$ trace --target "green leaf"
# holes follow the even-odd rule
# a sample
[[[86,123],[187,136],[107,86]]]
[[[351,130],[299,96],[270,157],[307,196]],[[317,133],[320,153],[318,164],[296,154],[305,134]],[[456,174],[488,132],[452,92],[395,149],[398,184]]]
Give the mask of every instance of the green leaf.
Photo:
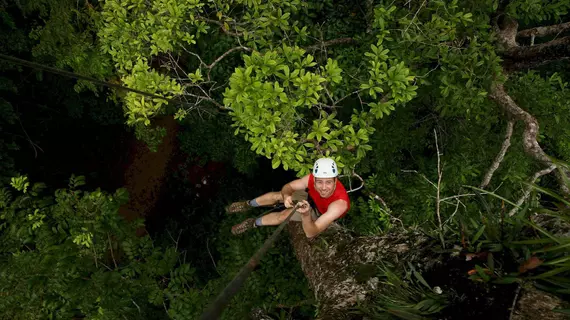
[[[536,253],[541,252],[547,252],[556,251],[562,249],[566,249],[570,247],[570,242],[566,243],[561,245],[548,248],[539,250],[535,250],[534,252]]]
[[[478,231],[473,238],[471,242],[472,244],[476,243],[476,242],[480,237],[483,233],[486,227],[485,225],[482,225],[479,229]]]
[[[521,240],[514,241],[508,242],[511,244],[516,244],[529,245],[540,244],[551,243],[555,242],[551,239],[539,238],[541,239],[537,239]],[[568,244],[569,246],[570,244],[570,243]]]
[[[512,284],[512,283],[521,281],[522,280],[516,277],[502,277],[504,278],[500,278],[494,281],[493,282],[493,283],[502,284]]]
[[[275,158],[273,158],[272,163],[272,168],[275,169],[281,164],[281,161],[279,159]]]
[[[561,267],[545,272],[536,276],[530,277],[528,278],[531,279],[542,279],[546,278],[551,277],[557,274],[568,271],[570,270],[570,267]]]
[[[553,265],[562,263],[570,260],[570,255],[568,256],[566,256],[543,263],[543,265]]]

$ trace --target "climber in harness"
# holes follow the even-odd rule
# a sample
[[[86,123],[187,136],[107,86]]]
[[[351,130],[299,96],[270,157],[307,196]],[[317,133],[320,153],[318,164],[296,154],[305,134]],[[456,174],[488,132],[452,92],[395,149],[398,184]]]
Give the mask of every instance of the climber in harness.
[[[343,217],[350,208],[350,201],[346,189],[338,179],[338,170],[335,160],[328,158],[322,158],[315,161],[312,173],[301,178],[290,182],[284,185],[280,192],[270,192],[249,201],[242,201],[233,203],[225,209],[229,213],[244,212],[256,207],[273,206],[283,202],[287,209],[280,212],[270,213],[256,219],[249,218],[231,228],[232,233],[236,235],[257,227],[279,225],[287,218],[293,209],[295,202],[299,202],[297,210],[289,220],[302,222],[303,230],[308,238],[314,237],[329,227],[333,221]]]

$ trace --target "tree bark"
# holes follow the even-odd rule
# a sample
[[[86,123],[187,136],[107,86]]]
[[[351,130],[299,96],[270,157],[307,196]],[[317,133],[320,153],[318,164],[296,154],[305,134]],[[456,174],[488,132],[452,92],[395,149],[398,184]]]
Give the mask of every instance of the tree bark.
[[[500,150],[498,154],[490,167],[485,175],[481,184],[480,183],[480,188],[483,189],[487,187],[491,180],[494,173],[499,167],[505,156],[507,151],[510,146],[510,142],[513,131],[514,125],[514,121],[510,120],[508,122],[504,141]]]
[[[343,319],[352,319],[348,312],[358,302],[367,302],[373,294],[390,291],[392,286],[384,286],[376,276],[377,266],[381,261],[393,265],[396,270],[402,270],[409,262],[421,273],[441,266],[447,258],[431,250],[432,246],[437,240],[433,240],[421,233],[413,230],[394,232],[381,236],[354,236],[344,229],[337,226],[329,229],[314,239],[307,239],[300,223],[290,222],[288,227],[295,253],[318,303],[318,319],[334,320]],[[558,313],[552,312],[554,308],[565,307],[561,299],[553,295],[531,288],[523,288],[515,298],[511,315],[512,320],[548,319],[555,320],[562,319]]]
[[[503,53],[504,60],[503,67],[509,72],[532,68],[554,61],[568,59],[570,56],[570,36],[569,36],[532,46],[515,46],[511,48]]]
[[[541,27],[537,27],[529,29],[519,31],[517,34],[518,37],[529,37],[534,36],[541,37],[553,34],[564,32],[570,29],[570,22],[554,25]]]
[[[523,133],[523,147],[526,153],[549,168],[554,165],[551,159],[544,151],[539,144],[537,140],[539,129],[539,124],[535,117],[530,114],[526,111],[519,107],[506,91],[503,84],[495,84],[492,89],[489,95],[491,99],[495,101],[511,118],[522,121],[525,125]],[[561,190],[566,196],[570,196],[570,190],[565,183],[563,175],[566,171],[556,171]]]
[[[535,67],[552,61],[566,59],[570,58],[570,37],[566,37],[554,40],[535,46],[520,46],[516,43],[516,39],[518,27],[518,22],[506,14],[501,17],[497,17],[494,22],[494,29],[497,35],[497,49],[504,59],[503,68],[507,74],[527,68]],[[546,166],[550,167],[554,165],[551,159],[542,149],[537,140],[539,125],[535,117],[518,106],[505,90],[503,83],[493,83],[489,97],[497,103],[507,114],[509,118],[523,121],[525,125],[523,136],[523,142],[524,150],[532,157]],[[565,180],[570,174],[567,169],[561,168],[555,172],[559,182],[560,188],[565,197],[570,197],[570,187],[566,184]],[[505,7],[509,2],[505,0]]]
[[[533,320],[537,319],[546,320],[561,320],[568,319],[567,315],[560,313],[553,312],[552,310],[556,308],[562,308],[564,303],[560,298],[551,294],[532,288],[526,288],[521,290],[518,301],[516,301],[515,307],[511,315],[511,320]]]
[[[381,260],[387,261],[397,267],[401,267],[409,262],[421,270],[428,269],[439,262],[438,255],[434,254],[431,249],[432,240],[417,231],[408,231],[396,232],[381,236],[356,237],[340,227],[336,228],[332,227],[316,238],[311,240],[307,239],[300,223],[290,222],[289,229],[292,243],[297,257],[319,304],[319,319],[348,319],[347,310],[359,301],[364,301],[374,292],[386,289],[379,285],[379,279],[375,277],[377,263]]]

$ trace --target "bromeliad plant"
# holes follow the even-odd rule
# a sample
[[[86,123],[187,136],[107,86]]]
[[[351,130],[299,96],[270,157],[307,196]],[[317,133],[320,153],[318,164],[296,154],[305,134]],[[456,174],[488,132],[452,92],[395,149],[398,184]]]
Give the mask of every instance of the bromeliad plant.
[[[479,196],[484,208],[477,217],[468,217],[461,215],[458,219],[462,246],[468,252],[465,256],[467,260],[475,260],[479,262],[469,276],[475,281],[492,281],[498,283],[510,283],[528,281],[533,281],[537,287],[551,292],[565,294],[570,293],[570,281],[566,280],[570,275],[570,241],[567,236],[570,229],[570,202],[551,190],[534,185],[528,185],[539,194],[549,197],[552,201],[544,202],[529,201],[512,216],[506,213],[506,205],[518,206],[517,204],[495,194],[487,192],[495,201],[487,201],[483,196]],[[553,203],[556,207],[548,207]]]
[[[387,289],[378,293],[375,297],[374,304],[362,305],[357,313],[363,313],[377,319],[425,319],[426,316],[434,315],[438,313],[448,306],[449,302],[448,294],[442,292],[440,287],[431,287],[418,271],[409,263],[404,273],[400,273],[394,270],[394,266],[387,263],[383,263],[378,266],[378,271],[379,283]]]

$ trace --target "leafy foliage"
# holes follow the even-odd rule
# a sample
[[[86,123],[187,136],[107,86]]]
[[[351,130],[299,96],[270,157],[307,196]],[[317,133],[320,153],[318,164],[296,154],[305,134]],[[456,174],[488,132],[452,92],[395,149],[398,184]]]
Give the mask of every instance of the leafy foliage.
[[[392,319],[425,319],[424,316],[428,316],[436,314],[446,307],[448,303],[447,295],[442,293],[440,288],[432,288],[410,263],[408,268],[403,272],[397,272],[393,270],[393,266],[387,265],[379,266],[379,270],[378,274],[381,282],[389,287],[390,291],[382,292],[375,297],[375,305],[368,307],[364,306],[358,311],[375,318]]]
[[[306,174],[317,156],[333,156],[347,174],[357,171],[366,178],[366,189],[383,196],[390,209],[381,207],[373,199],[353,197],[353,207],[347,226],[362,234],[377,234],[392,229],[391,214],[409,225],[421,225],[427,233],[440,238],[445,250],[479,260],[469,277],[483,283],[540,280],[539,287],[558,293],[568,293],[568,241],[547,229],[568,219],[565,200],[545,188],[541,198],[533,196],[513,218],[504,213],[521,194],[520,183],[539,168],[522,150],[521,123],[516,123],[511,147],[489,186],[501,201],[478,195],[466,185],[478,185],[499,149],[503,139],[505,120],[487,96],[492,83],[504,81],[500,56],[504,49],[497,45],[491,22],[502,1],[348,1],[254,0],[214,1],[137,0],[76,3],[68,0],[18,1],[20,11],[35,18],[13,18],[16,4],[0,12],[4,32],[1,52],[32,52],[36,60],[177,101],[146,97],[131,92],[111,94],[110,100],[122,99],[126,120],[117,115],[115,105],[85,104],[87,113],[101,123],[126,123],[135,128],[135,135],[155,150],[166,132],[152,123],[154,116],[172,115],[190,128],[179,136],[183,152],[201,160],[230,162],[241,172],[253,177],[262,157],[270,159],[274,170],[280,166],[299,175]],[[29,83],[14,67],[2,68],[14,73],[0,79],[3,97],[0,101],[2,133],[0,175],[14,178],[0,192],[2,213],[0,234],[3,299],[0,305],[12,319],[83,316],[93,318],[146,317],[194,318],[247,260],[269,231],[263,230],[246,239],[230,238],[227,230],[239,217],[220,218],[223,205],[239,195],[244,186],[232,180],[223,185],[227,198],[210,201],[210,227],[194,213],[204,209],[191,202],[183,213],[185,230],[212,237],[217,275],[202,280],[171,243],[133,235],[137,225],[126,224],[116,212],[127,197],[120,190],[112,196],[101,191],[81,192],[82,179],[74,177],[68,188],[45,197],[41,185],[15,175],[10,153],[19,147],[3,132],[20,121],[12,95]],[[540,120],[540,144],[548,154],[566,161],[570,155],[567,69],[547,67],[536,71],[510,74],[506,85],[515,102]],[[286,242],[281,242],[257,271],[223,317],[243,318],[256,305],[273,312],[310,300],[308,288]],[[411,267],[403,276],[382,268],[384,282],[397,289],[377,299],[377,316],[389,314],[415,318],[441,311],[448,301],[431,290]],[[504,13],[528,25],[555,23],[568,12],[569,1],[516,0],[508,2]],[[84,104],[69,104],[61,98],[70,115],[80,120]],[[93,85],[78,81],[76,88],[97,91]],[[436,210],[444,218],[441,230],[437,224]],[[34,72],[38,84],[46,75]],[[66,88],[52,95],[65,96]],[[555,218],[544,222],[536,216]],[[551,183],[546,176],[540,186]],[[559,208],[544,207],[558,202]],[[307,305],[302,314],[313,311]]]
[[[54,197],[42,195],[45,185],[35,182],[25,194],[18,195],[4,188],[0,194],[0,207],[2,211],[0,223],[2,277],[0,288],[4,295],[0,305],[4,316],[13,319],[41,319],[45,317],[66,317],[81,316],[97,319],[115,319],[119,317],[160,314],[148,302],[158,303],[162,309],[162,299],[174,301],[192,292],[193,270],[189,265],[179,262],[176,250],[172,247],[166,248],[154,247],[150,236],[136,237],[135,228],[142,226],[142,220],[129,225],[118,214],[119,207],[127,201],[128,197],[124,189],[119,189],[112,196],[100,191],[86,192],[78,190],[84,183],[84,177],[71,177],[68,189],[57,190]],[[21,189],[21,183],[15,183],[16,189]],[[175,302],[171,302],[171,308],[175,309]]]
[[[355,112],[347,125],[338,120],[335,112],[328,113],[326,109],[331,107],[318,101],[332,98],[334,85],[341,82],[341,71],[337,62],[329,58],[325,66],[320,66],[320,75],[306,69],[317,66],[312,55],[304,56],[305,51],[297,47],[292,48],[284,45],[281,49],[261,55],[255,52],[250,56],[244,56],[245,66],[237,69],[230,79],[230,87],[224,93],[224,104],[228,107],[237,127],[236,134],[242,132],[252,144],[252,151],[272,159],[274,169],[282,163],[285,170],[294,169],[300,176],[307,174],[312,163],[321,155],[333,156],[340,168],[345,168],[345,172],[349,172],[365,155],[370,148],[366,143],[374,130],[370,125],[373,118],[379,118],[393,110],[392,104],[409,101],[415,94],[415,86],[407,86],[414,77],[408,76],[409,70],[400,63],[388,67],[388,50],[372,45],[370,79],[368,84],[362,84],[361,88],[366,89],[372,98],[378,98],[377,94],[386,91],[390,92],[392,99],[379,103],[370,102],[370,111]],[[312,114],[319,114],[319,120],[313,120],[311,128],[305,120]],[[346,148],[357,149],[355,155]]]

